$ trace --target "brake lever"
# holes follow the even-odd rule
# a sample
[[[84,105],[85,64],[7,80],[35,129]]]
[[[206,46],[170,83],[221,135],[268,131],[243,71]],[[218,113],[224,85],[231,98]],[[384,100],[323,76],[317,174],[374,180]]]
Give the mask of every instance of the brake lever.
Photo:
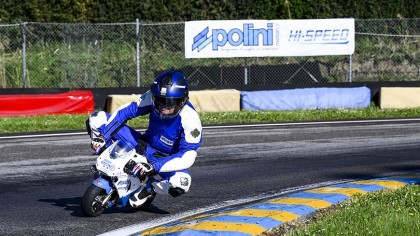
[[[106,145],[103,146],[92,154],[93,155],[99,155],[106,149]]]

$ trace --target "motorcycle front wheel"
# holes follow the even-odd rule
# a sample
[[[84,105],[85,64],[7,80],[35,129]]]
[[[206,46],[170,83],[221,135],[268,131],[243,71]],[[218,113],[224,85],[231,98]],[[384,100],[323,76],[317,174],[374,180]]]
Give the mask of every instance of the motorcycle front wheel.
[[[106,196],[106,194],[105,190],[96,186],[92,184],[89,187],[84,193],[81,205],[82,212],[86,215],[91,217],[95,217],[100,215],[104,210],[106,208],[102,207],[102,202]]]

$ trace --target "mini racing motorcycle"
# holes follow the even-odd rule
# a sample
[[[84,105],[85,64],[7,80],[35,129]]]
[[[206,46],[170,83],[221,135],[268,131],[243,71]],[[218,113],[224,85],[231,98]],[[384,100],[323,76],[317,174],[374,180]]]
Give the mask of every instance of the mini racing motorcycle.
[[[130,144],[119,140],[113,143],[100,154],[97,159],[96,164],[91,167],[94,175],[94,180],[84,193],[81,205],[82,212],[88,216],[95,217],[100,215],[106,208],[115,207],[124,207],[128,205],[132,207],[142,209],[148,207],[155,197],[155,193],[150,196],[145,203],[140,206],[131,205],[129,199],[132,195],[145,187],[148,181],[149,177],[135,177],[130,174],[131,170],[126,166],[132,166],[132,162],[139,163],[145,166],[147,170],[152,170],[151,166],[147,161],[146,157],[137,153],[135,148]]]

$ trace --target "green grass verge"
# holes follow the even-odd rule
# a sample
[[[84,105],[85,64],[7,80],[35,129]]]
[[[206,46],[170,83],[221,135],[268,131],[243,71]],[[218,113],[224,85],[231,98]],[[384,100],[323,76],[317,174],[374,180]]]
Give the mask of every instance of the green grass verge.
[[[373,119],[380,118],[405,118],[420,117],[420,109],[380,109],[374,105],[365,109],[343,109],[309,110],[281,111],[265,111],[255,112],[251,111],[231,112],[199,112],[203,125],[229,124],[248,123],[283,122],[312,121],[331,120]],[[33,116],[7,117],[0,117],[0,133],[42,132],[53,131],[73,131],[85,129],[85,121],[89,115],[86,114],[82,115],[55,115]],[[129,125],[136,128],[143,128],[147,127],[148,121],[148,116],[143,117],[138,117],[129,121]]]
[[[363,195],[359,195],[353,196],[350,200],[318,212],[308,219],[288,223],[276,229],[274,229],[264,234],[269,236],[278,235],[300,236],[301,235],[399,235],[420,235],[420,185],[408,185],[404,187],[396,190],[384,190]]]

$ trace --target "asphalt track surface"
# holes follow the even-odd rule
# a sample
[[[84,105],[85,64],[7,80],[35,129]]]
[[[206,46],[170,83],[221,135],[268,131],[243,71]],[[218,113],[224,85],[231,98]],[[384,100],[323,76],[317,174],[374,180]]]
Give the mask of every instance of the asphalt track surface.
[[[179,198],[157,195],[153,205],[146,211],[136,211],[130,208],[108,209],[100,216],[95,218],[88,218],[81,213],[80,204],[83,193],[92,181],[92,176],[88,167],[96,162],[89,147],[89,139],[86,134],[33,136],[23,137],[0,137],[0,235],[96,235],[106,233],[121,228],[160,222],[190,212],[238,203],[243,203],[245,199],[258,199],[278,194],[305,186],[340,181],[377,178],[384,176],[418,172],[420,165],[418,154],[420,150],[420,119],[405,120],[360,121],[348,122],[322,122],[286,124],[275,124],[266,126],[216,127],[206,127],[203,132],[204,141],[195,164],[190,170],[193,177],[192,186],[189,193]]]

